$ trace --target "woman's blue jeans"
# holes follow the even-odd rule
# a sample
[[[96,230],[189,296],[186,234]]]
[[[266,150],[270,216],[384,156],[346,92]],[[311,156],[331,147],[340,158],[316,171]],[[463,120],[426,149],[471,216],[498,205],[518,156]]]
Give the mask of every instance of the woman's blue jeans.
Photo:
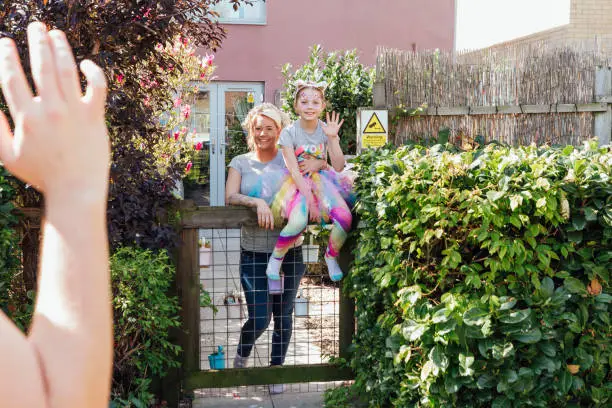
[[[266,267],[271,254],[241,250],[240,273],[242,287],[246,298],[248,313],[248,319],[242,327],[240,341],[237,352],[241,357],[248,357],[256,341],[267,328],[272,317],[274,318],[274,328],[272,338],[271,365],[282,365],[285,359],[292,333],[294,300],[302,277],[305,270],[301,246],[288,251],[282,263],[281,270],[284,275],[284,294],[272,295],[268,294],[268,280],[266,274]]]

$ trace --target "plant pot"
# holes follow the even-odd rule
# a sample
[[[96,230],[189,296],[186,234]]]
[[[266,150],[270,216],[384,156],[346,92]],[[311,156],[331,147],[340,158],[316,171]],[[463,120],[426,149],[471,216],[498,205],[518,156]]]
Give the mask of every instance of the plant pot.
[[[302,249],[304,261],[305,264],[315,264],[319,262],[318,256],[319,254],[319,245],[308,244],[304,244],[303,246],[302,244]]]
[[[206,247],[202,246],[201,248],[200,246],[199,257],[199,261],[200,267],[207,267],[211,265],[212,252],[211,248]]]
[[[309,317],[309,299],[303,296],[302,289],[297,296],[294,301],[294,313],[295,317]]]

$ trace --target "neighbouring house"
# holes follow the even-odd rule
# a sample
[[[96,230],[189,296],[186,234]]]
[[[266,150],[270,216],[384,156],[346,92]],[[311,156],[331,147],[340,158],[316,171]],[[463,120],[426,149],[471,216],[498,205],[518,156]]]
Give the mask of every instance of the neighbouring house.
[[[598,51],[612,56],[612,0],[569,0],[569,22],[566,24],[507,41],[482,49],[467,53],[461,57],[466,61],[479,55],[491,51],[498,53],[506,51],[510,52],[514,49],[542,43],[550,47],[561,47],[572,46],[591,51]],[[529,13],[528,8],[524,13]]]
[[[360,60],[367,65],[374,66],[377,46],[416,50],[429,49],[453,50],[456,14],[455,0],[439,0],[427,2],[420,0],[265,0],[254,0],[252,6],[244,5],[235,11],[229,1],[223,1],[216,6],[228,35],[215,55],[216,80],[203,87],[192,111],[198,139],[208,146],[203,159],[210,168],[210,205],[223,205],[226,159],[233,132],[241,132],[240,123],[252,103],[267,101],[279,104],[282,85],[281,66],[287,62],[297,67],[305,62],[312,45],[321,44],[324,51],[358,49]]]

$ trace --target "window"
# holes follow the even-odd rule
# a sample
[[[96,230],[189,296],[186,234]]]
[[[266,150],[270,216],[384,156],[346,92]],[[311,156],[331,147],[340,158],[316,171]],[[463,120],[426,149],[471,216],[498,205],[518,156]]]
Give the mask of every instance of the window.
[[[218,22],[230,24],[266,24],[266,2],[263,0],[252,0],[252,4],[241,4],[236,11],[233,9],[233,3],[227,0],[223,0],[212,8],[220,15]]]

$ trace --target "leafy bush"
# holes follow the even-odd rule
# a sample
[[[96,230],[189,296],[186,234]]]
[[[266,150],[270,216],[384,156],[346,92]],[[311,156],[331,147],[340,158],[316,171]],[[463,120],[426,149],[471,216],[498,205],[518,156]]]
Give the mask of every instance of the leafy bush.
[[[13,187],[7,179],[8,174],[4,168],[0,166],[0,310],[11,317],[16,311],[16,305],[11,300],[11,287],[15,274],[18,272],[20,263],[17,238],[15,228],[17,225],[17,218],[13,213],[14,207],[12,202],[15,196],[15,192]]]
[[[478,151],[452,152],[440,144],[428,149],[419,146],[364,152],[357,160],[360,227],[354,268],[344,283],[356,301],[357,330],[351,365],[356,372],[355,393],[369,396],[369,406],[548,407],[606,406],[610,403],[612,354],[610,320],[611,302],[609,278],[612,264],[612,152],[589,141],[582,149],[488,146]]]
[[[354,154],[356,150],[356,123],[357,107],[372,106],[372,92],[375,70],[365,67],[359,62],[356,50],[336,51],[324,55],[321,45],[316,45],[311,48],[311,52],[308,61],[293,72],[291,64],[285,64],[282,68],[282,72],[285,82],[282,96],[284,100],[283,108],[286,112],[293,113],[294,96],[297,80],[327,81],[329,85],[325,92],[327,103],[327,112],[335,111],[340,114],[340,118],[345,120],[340,132],[341,146],[345,154]]]
[[[167,294],[175,275],[175,269],[171,264],[166,251],[152,251],[125,247],[117,250],[111,258],[111,272],[114,314],[114,351],[113,398],[118,406],[127,406],[135,400],[148,401],[152,396],[149,392],[150,377],[163,376],[168,368],[180,366],[177,357],[180,347],[169,342],[169,329],[180,326],[178,299]]]

